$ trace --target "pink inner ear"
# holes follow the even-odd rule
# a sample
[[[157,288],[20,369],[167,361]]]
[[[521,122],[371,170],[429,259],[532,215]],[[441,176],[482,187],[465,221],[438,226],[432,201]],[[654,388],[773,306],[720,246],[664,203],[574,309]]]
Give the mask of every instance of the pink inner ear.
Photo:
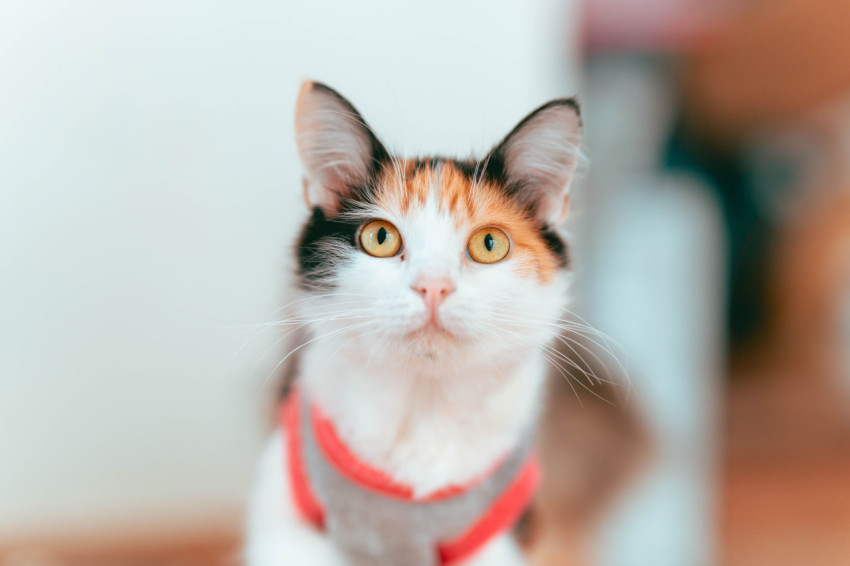
[[[349,187],[363,183],[369,176],[372,158],[372,139],[370,131],[357,112],[345,99],[327,87],[308,82],[302,86],[296,106],[295,125],[297,145],[309,184],[306,190],[306,200],[311,204],[314,199],[324,206],[335,206],[339,194],[344,194]]]
[[[581,133],[581,119],[575,108],[570,104],[560,104],[537,111],[504,141],[503,147],[505,166],[509,182],[526,187],[527,194],[521,195],[522,200],[533,204],[545,222],[550,223],[560,223],[566,215],[570,183],[577,167],[580,153]]]
[[[302,195],[305,203],[308,209],[312,209],[314,205],[313,204],[310,199],[310,195],[309,193],[310,187],[308,179],[306,177],[302,179]]]
[[[569,205],[570,197],[568,193],[564,198],[560,213],[554,225],[560,224],[565,221],[569,211]]]

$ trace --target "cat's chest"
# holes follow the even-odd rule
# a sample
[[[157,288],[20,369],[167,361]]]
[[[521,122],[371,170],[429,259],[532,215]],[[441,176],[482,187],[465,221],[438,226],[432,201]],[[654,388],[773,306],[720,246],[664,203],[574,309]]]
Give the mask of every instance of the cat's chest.
[[[532,427],[539,401],[539,387],[529,387],[529,382],[542,382],[542,368],[534,364],[520,368],[485,398],[476,394],[474,389],[459,382],[455,385],[413,377],[409,374],[383,374],[377,370],[368,372],[322,355],[322,351],[313,351],[305,360],[300,378],[305,386],[305,392],[333,421],[342,439],[359,457],[422,494],[450,485],[469,481],[491,469],[515,447],[522,435]]]

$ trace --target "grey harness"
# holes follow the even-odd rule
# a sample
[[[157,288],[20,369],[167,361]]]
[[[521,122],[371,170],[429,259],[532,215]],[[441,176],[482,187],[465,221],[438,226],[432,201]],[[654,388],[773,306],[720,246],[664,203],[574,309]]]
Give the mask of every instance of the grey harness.
[[[527,506],[539,479],[537,463],[531,455],[531,434],[526,434],[518,446],[486,477],[469,487],[423,500],[416,500],[402,493],[363,481],[363,472],[370,467],[360,462],[349,452],[340,459],[339,452],[348,450],[342,444],[332,445],[328,439],[340,442],[331,427],[297,391],[293,391],[284,408],[284,425],[288,430],[289,474],[297,506],[304,517],[318,528],[324,529],[353,566],[435,566],[462,562],[495,536],[513,526]]]

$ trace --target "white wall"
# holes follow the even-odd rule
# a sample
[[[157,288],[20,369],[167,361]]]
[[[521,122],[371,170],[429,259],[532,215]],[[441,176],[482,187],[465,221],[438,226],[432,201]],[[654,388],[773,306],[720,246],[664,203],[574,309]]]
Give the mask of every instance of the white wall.
[[[290,118],[299,80],[309,76],[330,82],[350,97],[393,148],[461,152],[488,147],[530,108],[550,96],[576,90],[562,78],[573,66],[558,55],[571,49],[572,3],[553,0],[452,2],[343,1],[230,3],[153,1],[129,3],[74,1],[5,3],[0,9],[0,539],[146,526],[163,529],[230,514],[243,500],[274,388],[262,385],[282,350],[274,329],[239,347],[285,302],[289,241],[304,212]]]

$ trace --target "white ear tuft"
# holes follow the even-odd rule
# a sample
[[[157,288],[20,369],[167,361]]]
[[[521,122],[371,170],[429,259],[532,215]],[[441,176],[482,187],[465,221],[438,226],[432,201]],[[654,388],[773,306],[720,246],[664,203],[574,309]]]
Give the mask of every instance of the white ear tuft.
[[[579,161],[582,132],[582,124],[579,106],[574,99],[556,99],[538,108],[519,123],[491,153],[489,167],[501,168],[501,175],[508,189],[522,204],[534,210],[540,220],[548,225],[555,225],[562,221],[568,209],[569,189]]]
[[[354,106],[338,93],[324,84],[308,81],[303,84],[297,100],[295,118],[296,141],[306,175],[305,196],[309,202],[319,205],[328,210],[336,209],[341,199],[368,183],[376,166],[386,155],[386,151]]]

